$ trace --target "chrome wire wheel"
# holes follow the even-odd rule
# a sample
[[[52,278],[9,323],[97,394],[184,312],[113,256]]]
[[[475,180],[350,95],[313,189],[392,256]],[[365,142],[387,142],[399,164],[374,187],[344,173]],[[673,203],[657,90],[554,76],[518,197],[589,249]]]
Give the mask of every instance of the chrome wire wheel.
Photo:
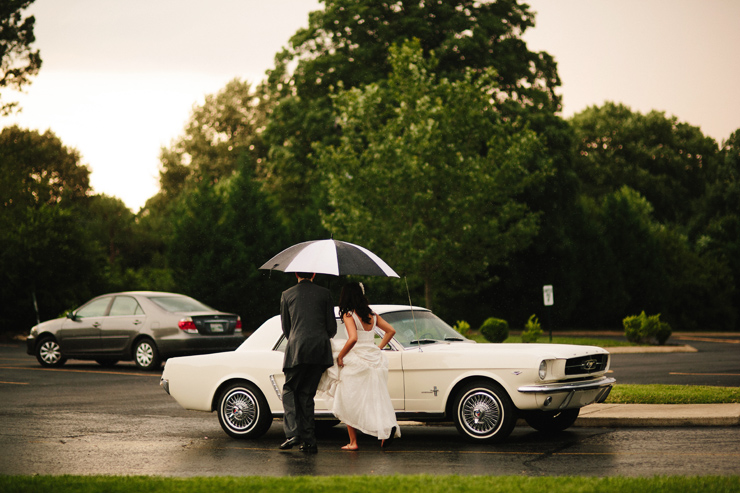
[[[501,419],[501,409],[500,402],[491,394],[485,391],[478,391],[467,395],[461,403],[460,410],[462,424],[473,433],[477,435],[487,435],[497,428]]]
[[[256,438],[264,434],[269,428],[272,423],[272,416],[268,405],[262,393],[255,386],[248,382],[235,383],[228,387],[220,394],[217,404],[217,412],[222,429],[229,435],[235,438]]]
[[[501,439],[509,435],[513,429],[516,419],[514,407],[505,391],[494,383],[483,382],[470,384],[462,388],[458,394],[455,407],[455,423],[459,432],[469,439],[475,441],[491,441]]]
[[[236,389],[225,398],[223,403],[223,407],[224,418],[227,422],[230,428],[234,429],[235,431],[243,433],[255,424],[259,414],[259,410],[253,396],[244,389]]]

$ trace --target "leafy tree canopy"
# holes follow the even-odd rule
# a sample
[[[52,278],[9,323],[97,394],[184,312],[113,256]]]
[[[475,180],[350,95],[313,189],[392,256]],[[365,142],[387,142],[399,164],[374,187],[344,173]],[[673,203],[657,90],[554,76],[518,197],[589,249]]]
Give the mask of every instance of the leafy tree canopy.
[[[260,133],[265,125],[265,111],[261,100],[252,89],[249,83],[235,78],[215,95],[206,95],[204,104],[195,106],[185,128],[184,135],[177,139],[169,149],[162,149],[160,158],[162,166],[160,174],[160,187],[163,194],[171,199],[180,193],[189,179],[204,179],[212,183],[229,176],[235,172],[239,158],[245,152],[255,156],[263,155]],[[254,162],[258,165],[261,161],[258,157]]]
[[[435,59],[424,59],[419,41],[391,48],[391,71],[388,81],[342,92],[335,101],[342,134],[339,144],[332,146],[316,144],[317,160],[323,172],[332,211],[323,216],[325,225],[336,237],[366,245],[388,260],[399,272],[424,281],[427,307],[431,307],[434,297],[443,287],[462,286],[484,273],[490,264],[503,261],[510,253],[527,245],[538,229],[537,218],[517,197],[528,187],[543,180],[549,172],[549,161],[544,154],[542,144],[533,132],[505,123],[496,110],[496,74],[492,70],[475,78],[469,70],[464,78],[453,81],[434,75]]]
[[[668,118],[661,112],[653,111],[645,115],[632,111],[622,104],[607,103],[600,107],[591,107],[574,116],[571,120],[575,132],[576,158],[574,164],[583,186],[583,192],[592,197],[599,197],[615,191],[626,185],[642,194],[653,205],[657,221],[683,222],[687,220],[697,199],[704,193],[708,172],[712,165],[717,146],[713,139],[704,136],[698,128],[680,122],[674,117]]]
[[[326,0],[324,10],[310,13],[308,28],[300,30],[291,38],[289,47],[276,56],[276,68],[271,71],[264,92],[273,110],[264,137],[269,148],[267,184],[278,199],[288,217],[317,218],[316,211],[326,209],[325,197],[317,187],[317,171],[311,145],[317,141],[331,146],[338,143],[340,129],[334,121],[329,94],[340,85],[347,89],[386,79],[391,68],[388,58],[389,47],[417,38],[425,57],[434,52],[438,62],[435,73],[452,81],[486,74],[488,68],[496,68],[498,108],[513,119],[526,108],[536,112],[555,112],[561,103],[553,91],[560,84],[554,60],[546,53],[531,52],[521,38],[522,33],[534,24],[534,16],[527,5],[513,0],[490,2],[467,0],[426,1]]]
[[[31,4],[34,0],[3,0],[0,4],[0,92],[5,88],[20,90],[30,82],[30,77],[37,75],[42,63],[40,55],[38,50],[32,50],[31,45],[35,40],[34,31],[35,18],[31,15],[23,19],[22,12]],[[0,115],[7,115],[17,108],[18,102],[4,102],[0,97]]]

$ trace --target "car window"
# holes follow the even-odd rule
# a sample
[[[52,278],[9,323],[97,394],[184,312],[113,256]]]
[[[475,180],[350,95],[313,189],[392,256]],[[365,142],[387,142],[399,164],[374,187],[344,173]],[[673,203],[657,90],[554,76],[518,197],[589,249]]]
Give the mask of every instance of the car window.
[[[405,347],[412,347],[418,344],[422,344],[440,342],[468,341],[445,322],[430,312],[426,311],[408,310],[409,311],[395,312],[384,314],[383,317],[387,322],[391,324],[396,331],[395,339]]]
[[[341,320],[337,319],[337,334],[334,336],[333,340],[346,340],[348,338],[345,326]],[[274,349],[276,351],[285,352],[287,344],[287,339],[283,334]]]
[[[93,300],[76,311],[75,314],[78,318],[100,317],[105,315],[111,300],[111,297],[104,297]]]
[[[117,296],[114,300],[109,312],[109,316],[120,316],[139,315],[144,313],[136,299],[128,296]]]
[[[165,310],[171,312],[193,312],[216,311],[206,305],[192,298],[184,296],[164,296],[160,297],[150,297],[149,299]]]

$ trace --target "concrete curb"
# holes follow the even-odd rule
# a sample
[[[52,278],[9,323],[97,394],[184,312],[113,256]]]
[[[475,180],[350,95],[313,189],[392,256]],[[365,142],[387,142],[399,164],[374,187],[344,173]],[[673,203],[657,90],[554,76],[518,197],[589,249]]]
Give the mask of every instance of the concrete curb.
[[[650,353],[681,353],[698,352],[697,349],[689,345],[683,345],[679,346],[629,346],[603,347],[611,354],[624,354],[631,353],[629,354]]]
[[[582,408],[579,417],[573,426],[580,427],[656,427],[705,426],[740,426],[740,404],[736,403],[718,404],[700,404],[696,405],[686,404],[610,404],[593,404]]]

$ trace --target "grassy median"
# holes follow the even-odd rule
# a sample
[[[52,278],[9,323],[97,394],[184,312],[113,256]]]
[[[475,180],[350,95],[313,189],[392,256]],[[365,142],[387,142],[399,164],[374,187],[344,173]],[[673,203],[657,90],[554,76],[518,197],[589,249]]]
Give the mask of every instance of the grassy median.
[[[726,387],[679,385],[667,385],[653,384],[643,385],[615,384],[606,402],[611,403],[636,404],[706,404],[729,403],[740,403],[740,387]]]
[[[369,476],[293,477],[274,478],[258,477],[217,477],[175,478],[128,476],[0,476],[0,491],[11,493],[50,491],[57,493],[69,492],[152,493],[196,493],[229,491],[268,492],[272,493],[315,492],[355,492],[378,491],[439,493],[458,492],[518,492],[522,493],[550,491],[563,492],[620,492],[631,493],[635,491],[663,492],[667,493],[708,491],[715,492],[737,492],[740,487],[740,476],[717,476],[687,477],[675,476],[643,478],[607,477],[603,478],[583,477],[471,476],[396,475],[383,477]]]

